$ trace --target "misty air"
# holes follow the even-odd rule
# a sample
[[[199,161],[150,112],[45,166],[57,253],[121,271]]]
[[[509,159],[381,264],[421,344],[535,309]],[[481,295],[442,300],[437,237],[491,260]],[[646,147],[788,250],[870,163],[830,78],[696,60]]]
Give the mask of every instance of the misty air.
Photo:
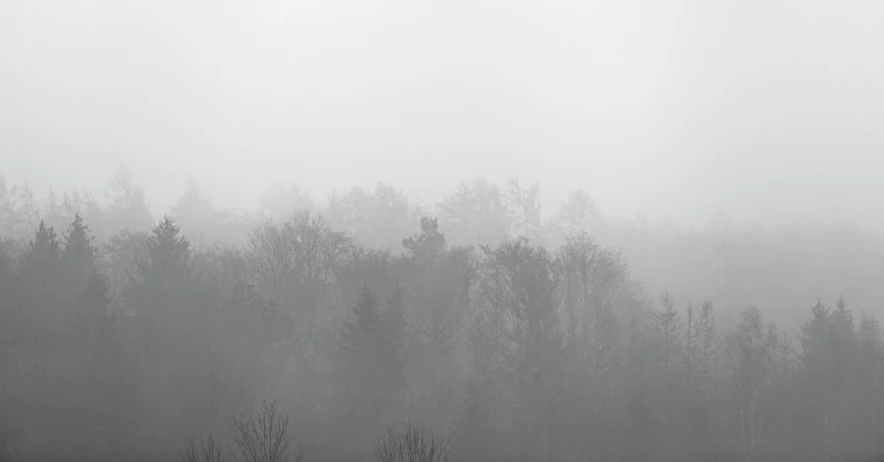
[[[884,460],[884,231],[884,32],[884,2],[794,2],[586,1],[206,0],[9,0],[0,2],[0,461],[245,462],[819,462]]]

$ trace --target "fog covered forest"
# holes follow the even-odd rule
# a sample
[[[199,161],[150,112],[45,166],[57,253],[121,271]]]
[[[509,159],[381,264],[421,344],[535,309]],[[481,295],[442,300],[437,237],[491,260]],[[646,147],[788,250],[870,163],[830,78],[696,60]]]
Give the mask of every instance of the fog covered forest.
[[[321,208],[297,186],[273,186],[253,211],[239,212],[215,207],[192,181],[168,215],[152,216],[148,195],[123,167],[110,180],[102,199],[74,191],[39,194],[26,186],[0,183],[0,432],[4,457],[14,460],[203,460],[199,440],[210,435],[226,460],[239,455],[236,429],[252,415],[287,415],[288,456],[308,461],[382,460],[527,461],[873,460],[884,455],[884,349],[877,317],[882,302],[883,247],[880,236],[841,224],[792,229],[740,227],[721,217],[703,230],[607,218],[587,192],[576,191],[554,211],[540,210],[540,186],[475,180],[462,183],[437,204],[421,204],[387,183],[332,194]],[[396,458],[381,449],[419,434],[442,452],[428,457]]]

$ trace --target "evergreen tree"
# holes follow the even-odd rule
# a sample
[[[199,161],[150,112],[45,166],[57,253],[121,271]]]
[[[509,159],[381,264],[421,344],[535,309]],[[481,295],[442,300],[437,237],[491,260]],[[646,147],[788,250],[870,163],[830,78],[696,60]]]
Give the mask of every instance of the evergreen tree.
[[[682,434],[685,403],[684,370],[684,325],[680,311],[676,308],[668,292],[661,295],[658,305],[652,312],[652,322],[655,346],[655,356],[654,370],[657,378],[652,395],[661,427],[660,440],[664,457],[672,456],[682,450],[679,446]]]
[[[56,235],[54,228],[46,226],[45,222],[41,221],[38,226],[34,238],[29,244],[25,260],[24,277],[33,282],[40,282],[45,286],[53,275],[57,275],[59,259],[61,255],[60,243]]]
[[[189,254],[190,244],[188,239],[180,235],[180,228],[171,217],[165,216],[158,224],[152,228],[152,235],[148,245],[150,259],[149,267],[156,272],[167,272],[172,271],[177,272],[187,266]]]
[[[55,332],[65,328],[64,306],[67,299],[60,289],[63,274],[61,264],[61,256],[60,243],[53,228],[47,226],[41,221],[38,226],[33,239],[29,244],[24,259],[23,266],[20,276],[25,295],[26,314],[33,320],[35,329],[32,333],[39,333],[39,343],[45,346],[56,343],[56,336],[50,332]]]
[[[446,242],[445,235],[439,231],[438,219],[434,218],[426,217],[421,217],[420,221],[421,233],[412,237],[403,239],[402,244],[410,253],[416,259],[424,261],[428,260],[432,261],[438,258],[446,247]]]
[[[86,288],[87,283],[94,278],[95,261],[97,254],[97,249],[93,244],[93,238],[90,234],[90,230],[80,215],[76,215],[74,219],[70,224],[64,237],[64,249],[62,253],[62,263],[65,274],[65,291],[70,294],[73,298],[79,296]],[[107,283],[102,279],[102,283]]]
[[[64,240],[64,249],[63,254],[65,259],[70,262],[77,261],[88,261],[92,265],[97,254],[97,249],[93,242],[94,238],[90,234],[91,230],[84,222],[82,217],[78,213],[68,227]]]
[[[383,422],[385,411],[396,406],[402,387],[403,366],[399,354],[389,335],[389,327],[380,315],[377,298],[367,287],[363,285],[358,301],[353,307],[353,318],[345,321],[340,333],[341,339],[336,376],[345,412],[343,426],[351,437],[364,442],[373,436]]]
[[[659,365],[662,369],[667,385],[674,375],[675,368],[682,352],[683,323],[680,312],[676,309],[669,293],[668,292],[661,295],[659,303],[652,315],[658,346],[657,352]]]

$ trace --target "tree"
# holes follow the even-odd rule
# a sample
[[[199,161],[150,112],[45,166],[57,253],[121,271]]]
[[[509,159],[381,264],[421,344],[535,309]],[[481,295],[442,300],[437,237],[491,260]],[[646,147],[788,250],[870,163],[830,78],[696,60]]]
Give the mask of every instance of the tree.
[[[698,307],[689,303],[687,321],[688,331],[685,337],[685,352],[687,408],[687,420],[682,438],[687,456],[700,459],[711,457],[718,446],[719,428],[718,423],[717,406],[719,398],[717,394],[720,340],[715,321],[715,314],[713,302],[707,299]]]
[[[363,286],[358,302],[353,307],[353,318],[344,322],[340,334],[340,346],[335,374],[335,380],[338,385],[342,404],[346,414],[341,424],[346,434],[358,441],[364,442],[379,429],[386,411],[397,407],[402,387],[403,366],[400,355],[390,337],[389,328],[380,315],[377,298],[367,287]]]
[[[84,222],[80,215],[76,215],[68,227],[64,239],[64,248],[62,252],[62,265],[65,272],[66,290],[78,295],[85,289],[87,283],[92,279],[96,269],[96,260],[98,249],[93,243],[94,239],[90,234],[91,230]]]
[[[739,426],[742,443],[742,452],[747,462],[754,460],[759,437],[758,412],[758,404],[762,392],[771,385],[771,374],[777,346],[777,338],[775,326],[771,325],[765,330],[760,311],[754,307],[748,307],[741,312],[740,324],[728,335],[726,354],[728,358],[733,388],[738,404]]]
[[[373,447],[376,462],[447,462],[449,455],[448,447],[449,441],[426,433],[425,428],[416,426],[408,421],[404,430],[400,431],[392,426],[387,428],[386,432],[376,440]]]
[[[660,362],[663,370],[669,373],[682,352],[682,335],[683,323],[680,312],[676,309],[669,293],[668,292],[661,295],[658,306],[653,312],[653,320],[659,345],[658,353]]]
[[[85,224],[82,216],[77,214],[69,226],[65,237],[63,254],[65,259],[70,262],[81,261],[87,261],[93,264],[97,253],[97,247],[93,244],[94,238],[90,234],[90,230],[89,226]]]
[[[463,461],[492,460],[496,457],[501,457],[498,452],[502,442],[495,438],[496,429],[491,407],[494,402],[494,397],[489,395],[489,386],[473,380],[469,380],[464,387],[460,401],[456,420],[453,426],[453,447],[456,460]]]
[[[390,383],[395,391],[399,391],[402,395],[394,397],[394,405],[401,405],[407,402],[403,392],[407,389],[405,371],[409,358],[409,333],[405,307],[402,297],[401,287],[397,284],[388,300],[388,308],[382,315],[382,319],[386,325],[386,333],[388,341],[392,350]],[[402,411],[405,409],[390,409],[394,411]]]
[[[350,233],[360,242],[371,247],[391,249],[399,247],[402,237],[418,223],[420,214],[416,206],[412,204],[404,193],[390,185],[380,182],[372,191],[356,187],[342,194],[334,193],[329,197],[329,204],[325,212],[331,224],[337,229]]]
[[[884,416],[884,401],[880,397],[880,388],[882,384],[882,358],[884,358],[884,346],[882,342],[880,325],[873,315],[861,313],[860,318],[860,325],[858,333],[857,380],[858,389],[856,399],[858,403],[856,422],[860,438],[857,445],[864,456],[871,459],[879,454],[882,448],[879,442],[884,428],[881,424]]]
[[[654,337],[655,353],[655,372],[658,379],[654,395],[658,408],[661,427],[663,431],[661,435],[664,453],[668,455],[675,454],[681,451],[679,438],[683,424],[683,380],[684,364],[683,360],[684,346],[684,325],[680,311],[676,309],[669,293],[663,293],[651,314]]]
[[[582,190],[576,190],[570,194],[567,198],[560,206],[554,220],[555,225],[559,232],[567,236],[572,236],[582,232],[592,233],[596,233],[602,220],[598,207],[595,202],[589,194]]]
[[[143,189],[135,184],[131,171],[124,167],[120,166],[114,172],[111,178],[110,192],[106,194],[108,205],[106,213],[107,227],[111,232],[118,232],[125,229],[135,232],[149,230],[153,222],[153,218],[145,199],[145,194]]]
[[[432,261],[438,259],[447,246],[445,235],[439,231],[438,219],[427,217],[421,217],[420,221],[421,233],[411,237],[402,240],[402,246],[408,250],[410,256],[418,260],[425,261]]]
[[[184,194],[181,196],[171,210],[171,216],[186,229],[195,234],[208,234],[214,236],[217,231],[220,224],[219,216],[212,203],[199,187],[193,178],[189,178],[187,184]]]
[[[46,226],[45,222],[41,221],[35,233],[34,239],[30,241],[24,264],[24,274],[25,278],[35,283],[36,287],[44,289],[48,289],[48,284],[55,279],[58,274],[58,265],[61,254],[61,250],[60,243],[54,229]]]
[[[293,214],[283,223],[266,223],[253,231],[247,250],[249,271],[259,288],[281,306],[291,311],[301,325],[307,327],[318,324],[321,308],[330,304],[334,285],[336,281],[336,274],[344,264],[352,242],[345,234],[334,230],[324,217],[304,210]]]
[[[561,316],[567,355],[565,401],[571,403],[564,409],[565,421],[563,427],[568,433],[569,457],[585,457],[601,460],[615,458],[617,438],[622,436],[623,430],[618,424],[617,408],[622,389],[620,374],[624,360],[625,340],[621,334],[621,328],[634,310],[643,303],[637,297],[624,264],[618,254],[602,247],[584,231],[567,237],[558,252],[556,269],[559,275],[562,304]]]
[[[509,383],[514,401],[513,431],[520,437],[520,444],[524,455],[556,454],[557,438],[561,432],[561,407],[563,403],[559,401],[564,359],[564,341],[558,318],[558,280],[549,254],[542,248],[531,247],[525,238],[514,241],[505,242],[495,249],[484,246],[485,258],[484,271],[485,285],[482,290],[491,305],[500,307],[505,315],[504,340],[508,346],[504,349],[505,363],[511,376]]]
[[[540,188],[539,184],[535,184],[528,188],[522,187],[517,180],[511,179],[507,186],[506,198],[512,210],[513,217],[512,222],[515,228],[513,231],[517,236],[522,236],[527,237],[535,241],[539,241],[542,232],[541,225],[541,207]]]
[[[510,226],[510,219],[504,194],[495,186],[482,179],[477,179],[470,183],[464,183],[459,186],[456,191],[437,205],[440,212],[441,226],[454,244],[464,245],[491,244],[499,242],[509,235]]]
[[[170,216],[165,216],[158,224],[152,228],[152,234],[148,244],[149,261],[141,262],[142,268],[149,277],[158,278],[168,282],[177,281],[181,282],[185,277],[189,275],[190,243],[189,239],[181,235],[180,228]]]
[[[273,183],[266,190],[260,199],[258,210],[258,216],[264,220],[271,220],[277,222],[283,222],[295,214],[305,211],[315,213],[317,208],[308,192],[303,190],[297,185],[293,183],[289,186],[285,186],[279,183]]]

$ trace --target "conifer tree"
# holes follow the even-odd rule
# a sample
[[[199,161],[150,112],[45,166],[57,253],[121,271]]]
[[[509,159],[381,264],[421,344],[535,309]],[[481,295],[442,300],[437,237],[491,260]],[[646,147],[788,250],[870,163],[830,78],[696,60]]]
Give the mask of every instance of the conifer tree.
[[[376,295],[363,285],[358,301],[353,307],[353,317],[344,323],[340,333],[341,337],[339,360],[336,371],[336,380],[339,386],[345,413],[342,424],[348,429],[351,436],[359,440],[373,436],[375,430],[379,429],[386,410],[394,407],[402,387],[403,366],[389,334],[389,327],[380,314]]]
[[[58,262],[61,254],[60,243],[55,232],[54,228],[47,226],[42,220],[38,226],[34,238],[29,244],[25,260],[24,277],[45,285],[52,275],[57,274],[58,266]]]
[[[64,249],[63,254],[65,259],[70,262],[79,261],[88,261],[90,265],[94,263],[94,259],[97,254],[97,247],[93,244],[94,238],[90,235],[91,231],[88,225],[85,224],[82,215],[76,214],[73,221],[69,225],[64,238]]]
[[[74,219],[69,225],[64,238],[64,249],[62,253],[62,263],[65,274],[65,290],[72,298],[76,298],[86,289],[86,285],[95,274],[95,259],[97,255],[97,249],[93,244],[93,238],[90,234],[90,229],[84,222],[80,215],[76,215]],[[103,279],[101,283],[105,283]]]

